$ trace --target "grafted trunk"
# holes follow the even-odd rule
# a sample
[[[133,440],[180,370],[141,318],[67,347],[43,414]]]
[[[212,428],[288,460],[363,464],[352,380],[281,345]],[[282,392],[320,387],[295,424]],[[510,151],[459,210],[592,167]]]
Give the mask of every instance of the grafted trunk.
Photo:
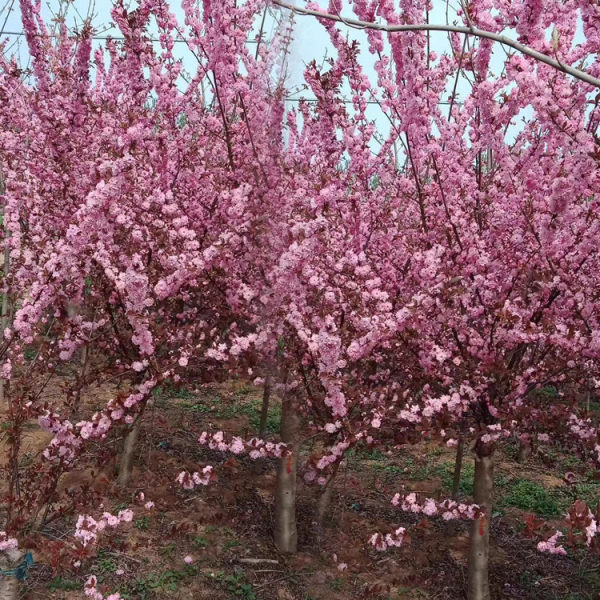
[[[332,497],[334,476],[332,476],[325,485],[317,501],[317,524],[320,531],[322,531],[327,514],[331,505],[331,501]]]
[[[295,553],[297,549],[296,500],[296,474],[297,470],[299,418],[296,409],[295,397],[286,394],[282,401],[281,426],[281,439],[287,446],[287,453],[281,459],[278,466],[275,503],[275,513],[274,536],[276,546],[283,553]]]
[[[527,440],[519,439],[519,446],[517,456],[517,463],[524,463],[527,459],[529,457],[531,448]]]
[[[266,376],[264,386],[262,404],[260,422],[258,436],[262,439],[265,437],[267,425],[269,408],[271,391],[271,375],[269,372]]]
[[[463,435],[459,435],[458,442],[456,452],[455,464],[453,477],[452,492],[452,498],[456,500],[459,494],[460,485],[460,481],[462,469],[464,450],[464,439]]]
[[[16,600],[19,596],[19,581],[13,576],[0,576],[0,600]],[[0,569],[3,571],[14,569],[21,561],[23,556],[21,551],[16,548],[0,553]]]
[[[321,538],[323,533],[326,519],[330,510],[335,480],[337,473],[337,466],[329,478],[327,482],[323,487],[317,501],[316,520],[316,530],[317,538]]]
[[[488,575],[490,522],[492,513],[493,495],[493,455],[483,456],[475,455],[474,488],[474,502],[480,506],[484,513],[479,519],[474,520],[471,526],[469,555],[468,560],[468,600],[490,600],[490,595]]]
[[[130,431],[126,437],[119,465],[119,470],[117,482],[119,486],[126,487],[129,485],[131,478],[134,455],[141,424],[143,413],[140,413]]]

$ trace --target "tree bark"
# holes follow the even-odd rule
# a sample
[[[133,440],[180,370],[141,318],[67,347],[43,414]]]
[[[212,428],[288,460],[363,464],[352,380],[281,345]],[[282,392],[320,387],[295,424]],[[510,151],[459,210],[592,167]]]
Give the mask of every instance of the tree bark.
[[[452,488],[452,497],[455,501],[459,495],[460,485],[460,481],[462,469],[464,450],[464,438],[461,434],[458,439],[458,443],[456,451],[455,465],[454,470]]]
[[[590,411],[591,391],[591,385],[589,380],[586,385],[586,391],[585,395],[586,405],[586,412],[588,415]]]
[[[17,600],[19,589],[19,583],[15,577],[11,576],[0,576],[0,600]],[[0,554],[0,569],[4,571],[15,568],[23,558],[23,555],[21,551],[17,549],[11,549]]]
[[[80,405],[81,401],[81,395],[82,389],[84,385],[87,373],[88,359],[89,354],[88,351],[88,344],[85,344],[82,349],[81,368],[77,383],[77,387],[74,398],[73,403],[73,417],[75,418],[79,416]]]
[[[119,486],[126,487],[129,485],[131,478],[134,455],[141,424],[141,421],[143,413],[140,413],[130,431],[126,437],[119,465],[119,470],[117,482]]]
[[[2,296],[2,303],[0,317],[1,338],[4,339],[4,333],[10,322],[9,312],[10,308],[9,300],[7,290],[5,290]],[[10,251],[7,246],[4,251],[4,261],[3,270],[4,284],[6,288],[6,280],[8,275],[10,266]],[[8,411],[8,404],[5,398],[5,383],[4,379],[0,378],[0,409]]]
[[[270,371],[266,376],[264,386],[260,421],[259,430],[258,434],[260,439],[264,439],[266,432],[270,400],[271,390],[271,376]]]
[[[531,444],[529,438],[523,438],[519,437],[519,443],[517,455],[517,463],[524,463],[530,455],[531,451]]]
[[[490,595],[488,575],[490,523],[491,519],[493,499],[493,455],[481,456],[476,453],[475,458],[474,489],[474,501],[485,512],[481,517],[473,521],[471,526],[469,555],[468,560],[468,600],[490,600]]]
[[[337,473],[337,466],[329,478],[322,490],[317,501],[316,522],[316,530],[317,538],[320,539],[324,531],[325,521],[331,506],[331,502],[333,493],[334,483]]]
[[[295,396],[286,394],[282,401],[281,426],[281,439],[287,446],[287,452],[280,460],[278,467],[275,502],[275,516],[274,537],[277,548],[284,553],[295,553],[297,548],[296,501],[296,483],[299,419],[296,409]]]

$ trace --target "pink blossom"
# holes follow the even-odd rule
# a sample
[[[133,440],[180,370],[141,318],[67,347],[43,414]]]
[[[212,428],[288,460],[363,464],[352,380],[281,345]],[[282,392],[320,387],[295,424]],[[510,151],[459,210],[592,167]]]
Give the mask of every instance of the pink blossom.
[[[538,551],[552,554],[565,555],[567,554],[563,546],[557,546],[557,542],[558,538],[563,536],[562,532],[556,531],[554,535],[553,535],[545,541],[539,542],[537,546]]]

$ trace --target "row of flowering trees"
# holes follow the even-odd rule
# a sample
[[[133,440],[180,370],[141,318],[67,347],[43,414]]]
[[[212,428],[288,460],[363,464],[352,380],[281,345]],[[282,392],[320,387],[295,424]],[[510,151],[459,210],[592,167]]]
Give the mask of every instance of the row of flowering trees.
[[[494,456],[499,440],[515,433],[544,444],[551,437],[569,451],[600,460],[599,435],[576,394],[598,375],[600,301],[597,203],[600,196],[598,87],[523,53],[509,53],[500,72],[491,69],[492,41],[451,32],[449,52],[436,57],[427,31],[389,32],[367,28],[368,49],[375,63],[375,80],[364,71],[362,49],[334,24],[342,3],[333,0],[321,20],[337,53],[324,67],[308,64],[303,77],[316,102],[285,110],[283,37],[249,48],[245,40],[269,3],[249,0],[242,4],[183,1],[185,20],[178,23],[164,0],[142,0],[132,12],[116,1],[111,14],[124,39],[92,54],[90,26],[73,38],[62,24],[56,37],[49,34],[35,0],[20,0],[32,65],[25,74],[10,57],[0,56],[0,159],[6,248],[2,356],[3,393],[9,424],[7,513],[4,530],[16,536],[27,527],[41,528],[54,512],[68,510],[57,491],[61,474],[74,469],[91,441],[110,442],[124,423],[130,431],[120,464],[119,482],[127,486],[138,426],[153,389],[169,379],[211,378],[223,371],[269,373],[283,394],[282,448],[257,441],[225,441],[220,433],[200,440],[217,448],[283,456],[279,471],[276,543],[284,552],[296,549],[294,505],[299,414],[309,415],[328,448],[305,466],[305,478],[329,485],[346,450],[359,442],[401,445],[429,437],[451,445],[468,438],[475,455],[474,506],[395,497],[393,502],[405,510],[472,520],[468,599],[490,598],[487,576]],[[509,3],[472,0],[458,13],[465,26],[498,34],[514,26],[522,44],[593,78],[600,77],[600,7],[582,0]],[[413,1],[355,1],[352,8],[364,25],[380,17],[391,25],[427,23],[428,5]],[[53,435],[43,455],[24,471],[20,464],[23,427],[34,417]],[[127,382],[102,410],[90,417],[81,407],[82,395],[108,378]],[[571,516],[571,527],[585,530],[588,545],[595,542],[597,517],[581,504]],[[172,45],[184,36],[197,69],[184,77]],[[210,483],[211,467],[203,465],[198,473],[178,476],[184,487]],[[378,548],[402,544],[403,528],[372,537]],[[375,102],[389,127],[383,134],[367,114],[367,104]],[[551,383],[567,392],[552,401],[536,392]],[[60,400],[52,403],[45,392],[63,374]],[[471,90],[462,104],[453,95],[459,81]],[[560,552],[556,534],[541,549]],[[149,28],[158,29],[158,47],[150,42]],[[510,132],[526,113],[514,142]]]

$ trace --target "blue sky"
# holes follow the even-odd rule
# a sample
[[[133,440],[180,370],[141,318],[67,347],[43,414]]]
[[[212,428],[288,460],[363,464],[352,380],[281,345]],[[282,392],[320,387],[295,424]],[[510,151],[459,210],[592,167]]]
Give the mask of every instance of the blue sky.
[[[288,71],[288,82],[291,90],[301,84],[304,66],[314,60],[320,61],[325,57],[335,54],[325,30],[313,17],[296,15],[294,19],[293,32]],[[0,25],[6,20],[4,31],[17,33],[22,32],[22,26],[18,0],[0,0]],[[116,30],[108,27],[110,20],[110,9],[112,2],[108,0],[98,0],[92,5],[94,17],[93,22],[96,29],[104,35],[119,35]],[[67,25],[75,28],[90,11],[90,0],[74,0],[68,3]],[[434,0],[430,18],[431,22],[446,23],[446,2],[442,0]],[[11,52],[18,51],[22,61],[27,61],[27,51],[24,38],[8,35]],[[447,36],[441,32],[432,33],[431,46],[438,54],[448,49]],[[60,4],[58,0],[46,0],[43,4],[42,13],[46,19],[50,20],[58,13]],[[348,38],[358,40],[366,49],[366,33],[347,27]],[[177,50],[186,65],[193,69],[193,59],[186,50],[185,44],[177,44]],[[374,78],[372,57],[365,51],[363,55],[364,64],[368,74]],[[180,4],[180,0],[173,0],[170,8],[180,20],[184,17]],[[274,25],[274,19],[269,17],[266,24],[267,31],[271,32]],[[281,9],[279,17],[289,18],[289,12]],[[325,10],[329,1],[320,0],[320,4]],[[352,13],[347,7],[344,14],[352,17]],[[19,48],[13,45],[16,41],[20,44]],[[100,39],[96,44],[104,43]],[[133,0],[129,3],[135,7]],[[299,5],[301,0],[295,0]]]
[[[292,98],[310,97],[310,93],[301,88],[304,66],[314,60],[320,62],[325,57],[335,56],[335,51],[324,28],[313,17],[296,15],[293,18],[293,31],[288,64],[288,87]],[[17,33],[22,32],[21,18],[19,8],[19,0],[0,0],[0,27],[5,23],[3,31]],[[119,35],[117,30],[109,28],[111,0],[96,0],[92,4],[93,24],[100,35]],[[69,27],[76,27],[86,15],[90,14],[90,0],[70,0],[67,4],[66,22]],[[373,58],[367,51],[366,35],[364,31],[341,26],[350,39],[357,40],[364,49],[362,56],[363,65],[368,76],[375,82],[375,74],[373,68]],[[431,49],[439,55],[450,50],[447,34],[443,32],[431,32]],[[27,63],[27,46],[23,37],[8,35],[10,52],[17,52],[22,63]],[[447,19],[446,10],[447,4],[445,0],[433,0],[433,8],[430,14],[430,23],[446,23]],[[390,129],[386,119],[382,117],[378,106],[370,104],[367,115],[374,120],[380,133],[385,136]],[[184,44],[176,44],[176,54],[182,59],[184,67],[195,72],[195,61]],[[46,19],[51,20],[60,9],[60,0],[44,0],[42,13]],[[497,43],[494,48],[492,63],[492,71],[498,72],[502,67],[506,55],[504,49]],[[171,9],[179,19],[184,19],[180,0],[172,0]],[[469,92],[469,84],[464,79],[459,83],[458,90],[459,100]],[[271,33],[276,22],[272,15],[266,19],[266,30]],[[282,10],[272,12],[280,18],[290,18],[289,11]],[[455,13],[451,1],[448,18],[452,22],[455,17]],[[509,132],[509,137],[514,137],[520,128],[516,124]],[[323,9],[327,8],[328,0],[318,0]],[[353,16],[351,10],[346,6],[343,15]],[[298,4],[303,5],[302,0],[288,0]],[[136,4],[135,0],[131,0],[130,4],[133,9]],[[103,40],[96,40],[95,45],[103,44]],[[508,31],[504,34],[511,36],[514,32]]]

